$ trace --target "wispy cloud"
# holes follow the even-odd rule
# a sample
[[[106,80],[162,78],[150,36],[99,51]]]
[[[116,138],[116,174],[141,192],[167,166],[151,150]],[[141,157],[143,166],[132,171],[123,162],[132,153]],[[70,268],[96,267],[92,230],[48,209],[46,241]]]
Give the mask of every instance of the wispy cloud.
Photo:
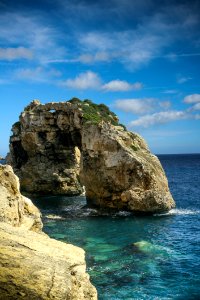
[[[91,71],[88,71],[84,73],[81,73],[78,75],[73,79],[68,79],[64,81],[61,82],[61,85],[68,88],[75,89],[83,89],[81,90],[90,89],[96,89],[101,87],[101,80],[98,74]]]
[[[190,108],[190,111],[195,111],[200,110],[200,102],[199,102],[195,104]]]
[[[169,46],[180,39],[180,36],[184,33],[185,40],[189,39],[194,31],[192,29],[199,23],[198,16],[192,8],[192,5],[179,5],[176,3],[173,5],[163,5],[162,8],[156,6],[154,2],[150,0],[146,1],[134,1],[134,6],[130,0],[121,1],[112,0],[108,3],[105,1],[89,3],[88,1],[64,1],[58,0],[53,6],[51,0],[48,4],[52,8],[55,6],[58,13],[53,15],[55,19],[49,17],[47,13],[41,12],[27,15],[27,11],[9,12],[1,14],[0,23],[0,40],[2,44],[7,44],[8,48],[17,47],[23,47],[29,49],[34,53],[34,59],[44,63],[77,63],[90,64],[102,62],[118,62],[133,70],[146,66],[152,60],[158,58],[169,58],[170,54],[167,53]],[[178,57],[184,57],[192,55],[197,55],[197,53],[174,53]],[[94,24],[102,24],[96,30],[90,31]],[[45,10],[42,6],[40,10]],[[110,21],[112,18],[112,25]]]
[[[200,94],[193,94],[185,96],[183,102],[189,104],[199,103],[200,101]]]
[[[138,119],[131,122],[130,122],[129,126],[132,127],[142,127],[146,128],[150,126],[152,126],[156,124],[162,124],[178,120],[180,120],[188,118],[188,114],[186,112],[182,111],[175,111],[171,110],[173,111],[164,111],[156,113],[150,115],[146,115],[139,118]]]
[[[139,99],[135,98],[137,99],[120,99],[115,101],[113,105],[113,107],[114,107],[121,110],[121,111],[128,112],[136,114],[145,114],[151,112],[152,112],[161,108],[167,109],[170,107],[171,103],[168,101],[161,101],[157,99],[153,98],[147,98]]]
[[[35,16],[30,15],[26,16],[25,14],[18,12],[19,13],[12,12],[14,13],[9,13],[1,14],[0,21],[0,40],[1,44],[7,45],[7,50],[1,50],[3,51],[1,55],[6,59],[11,58],[25,58],[30,59],[34,52],[34,59],[35,59],[41,62],[49,59],[62,58],[66,55],[66,50],[64,46],[60,44],[60,39],[63,38],[62,34],[55,27],[47,26],[44,20],[40,16],[34,15]],[[18,45],[14,47],[13,45]]]
[[[14,79],[21,80],[29,81],[34,82],[47,82],[51,80],[56,77],[60,77],[61,75],[62,74],[58,71],[54,69],[46,69],[43,67],[37,67],[35,68],[24,68],[16,70],[13,75],[14,75]]]
[[[174,89],[169,89],[162,92],[165,94],[175,94],[179,92],[178,90]]]
[[[155,99],[151,98],[147,98],[149,99],[142,99],[144,100],[138,99],[122,99],[116,100],[113,106],[116,108],[121,110],[125,112],[130,112],[136,114],[142,114],[147,113],[153,111],[154,107]]]
[[[190,39],[191,32],[191,28],[195,27],[198,22],[198,17],[189,12],[188,8],[180,7],[178,11],[182,13],[177,13],[177,8],[176,5],[172,7],[166,7],[160,12],[145,18],[141,18],[140,22],[133,28],[129,28],[129,30],[117,31],[107,32],[109,31],[101,31],[85,32],[79,35],[78,41],[84,54],[87,59],[87,62],[92,62],[96,60],[96,54],[103,52],[106,59],[111,61],[116,60],[124,64],[127,68],[136,69],[148,64],[152,60],[158,58],[164,58],[169,59],[172,55],[165,52],[165,51],[169,46],[180,39],[180,34],[184,32],[185,36],[185,39]],[[172,57],[176,56],[176,58],[197,55],[197,53],[175,53]],[[169,15],[175,19],[173,23],[169,21]]]
[[[102,33],[98,32],[90,32],[81,36],[80,37],[79,42],[81,47],[86,53],[80,57],[84,58],[88,58],[86,62],[91,62],[97,61],[97,54],[103,53],[103,57],[107,61],[111,61],[116,60],[124,64],[130,68],[136,69],[148,63],[151,59],[155,58],[154,56],[159,54],[159,51],[164,41],[157,36],[151,33],[143,32],[138,32],[140,29],[132,31],[127,31],[110,33],[106,32]],[[83,59],[82,62],[85,62]]]
[[[177,81],[178,84],[182,84],[189,81],[190,80],[192,80],[192,77],[190,77],[178,76]]]
[[[161,108],[162,107],[166,109],[166,111],[155,112],[155,113],[150,114],[146,114],[137,119],[132,121],[129,125],[130,127],[134,127],[134,126],[146,128],[157,124],[163,124],[179,120],[189,119],[198,120],[200,115],[195,112],[200,110],[200,94],[190,94],[192,95],[188,95],[183,99],[183,103],[190,104],[189,108],[188,108],[184,110],[168,110],[171,104],[170,102],[166,101],[159,103]],[[148,113],[148,109],[147,108],[146,113]]]
[[[190,94],[192,95],[188,95],[184,97],[183,102],[190,105],[192,104],[192,106],[190,106],[187,110],[190,112],[194,112],[200,110],[200,94]],[[198,120],[198,117],[197,118]]]
[[[200,53],[168,53],[169,46],[180,40],[180,36],[184,33],[185,40],[190,40],[193,30],[199,21],[198,17],[190,7],[176,4],[172,5],[164,5],[161,10],[151,1],[142,1],[140,5],[138,1],[134,1],[134,5],[129,1],[124,1],[120,3],[116,0],[112,0],[109,5],[104,1],[100,3],[95,2],[91,5],[84,1],[73,3],[68,2],[61,5],[69,16],[66,21],[75,30],[70,33],[73,40],[73,45],[75,49],[74,55],[70,57],[67,51],[63,58],[59,57],[52,59],[46,60],[46,62],[55,63],[75,63],[92,64],[100,62],[111,62],[116,61],[126,66],[128,69],[135,70],[144,66],[154,59],[158,59],[163,58],[172,60],[192,56],[200,55]],[[82,30],[82,26],[90,22],[98,23],[102,24],[101,29],[91,31],[92,26],[87,27]],[[138,11],[148,12],[146,10],[150,6],[153,12],[145,16]],[[115,26],[115,22],[122,22],[123,26]],[[131,18],[132,20],[134,15],[134,22],[126,22]],[[114,20],[111,26],[110,19]],[[108,20],[109,27],[105,25]],[[139,9],[134,9],[139,6]],[[175,21],[171,22],[172,18]]]
[[[0,48],[0,60],[6,60],[10,61],[18,59],[27,59],[29,60],[33,58],[33,51],[30,50],[30,49],[22,47],[17,47],[15,48]]]
[[[102,86],[102,89],[106,91],[123,91],[138,90],[142,88],[142,83],[138,82],[132,84],[122,80],[116,79],[118,80],[113,80],[107,83]]]

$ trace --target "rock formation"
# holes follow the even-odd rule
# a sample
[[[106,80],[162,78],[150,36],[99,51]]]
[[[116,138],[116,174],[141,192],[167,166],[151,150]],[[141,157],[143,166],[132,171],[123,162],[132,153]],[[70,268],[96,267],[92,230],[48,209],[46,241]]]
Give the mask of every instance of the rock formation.
[[[74,300],[81,300],[86,299],[97,300],[97,295],[96,290],[89,281],[89,277],[86,271],[84,252],[81,248],[51,239],[45,234],[41,232],[42,224],[39,211],[30,200],[22,196],[19,191],[19,184],[18,179],[14,174],[11,167],[6,165],[4,166],[0,165],[0,300],[12,299],[37,300],[43,300],[50,299],[61,300],[65,299]]]
[[[89,204],[104,208],[125,209],[137,212],[145,212],[149,213],[169,210],[175,205],[169,190],[166,177],[158,158],[150,153],[146,144],[142,138],[136,134],[128,131],[124,127],[119,125],[117,117],[103,104],[97,105],[88,100],[82,101],[74,99],[66,102],[41,104],[38,100],[33,101],[22,113],[18,122],[13,125],[13,134],[10,139],[10,162],[20,179],[22,190],[30,193],[59,194],[81,194],[83,185],[85,187],[87,200]]]
[[[0,165],[0,222],[4,222],[11,225],[25,228],[33,231],[40,232],[42,227],[41,215],[39,211],[33,204],[30,199],[27,198],[22,195],[19,190],[19,180],[13,172],[12,167],[8,165]]]

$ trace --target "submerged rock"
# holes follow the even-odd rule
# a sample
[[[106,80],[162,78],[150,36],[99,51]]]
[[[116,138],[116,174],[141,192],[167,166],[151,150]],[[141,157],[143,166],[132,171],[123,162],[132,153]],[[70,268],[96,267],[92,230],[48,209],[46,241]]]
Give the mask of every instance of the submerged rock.
[[[15,123],[12,128],[13,134],[10,139],[10,162],[20,179],[22,190],[31,193],[78,195],[82,194],[84,185],[88,204],[102,208],[106,208],[129,211],[150,213],[170,210],[175,204],[169,190],[166,177],[158,158],[151,154],[145,142],[139,135],[125,130],[125,127],[119,126],[117,116],[104,105],[97,105],[88,100],[82,102],[77,99],[65,102],[41,104],[37,99],[27,106],[20,116],[19,122]]]
[[[41,231],[42,227],[42,223],[39,210],[33,204],[31,200],[21,195],[19,191],[19,181],[13,172],[11,166],[6,165],[4,166],[0,165],[0,300],[10,299],[15,300],[22,299],[26,300],[51,299],[60,300],[64,299],[77,300],[89,299],[96,300],[97,296],[96,290],[89,281],[89,276],[86,272],[86,267],[84,250],[78,247],[51,239]]]

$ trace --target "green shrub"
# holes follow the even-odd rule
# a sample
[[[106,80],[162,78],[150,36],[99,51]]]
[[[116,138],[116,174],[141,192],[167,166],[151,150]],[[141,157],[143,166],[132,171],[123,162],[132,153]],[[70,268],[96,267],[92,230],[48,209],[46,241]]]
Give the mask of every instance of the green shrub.
[[[70,102],[70,103],[79,105],[79,107],[81,107],[83,111],[83,121],[84,123],[89,122],[93,124],[97,124],[101,122],[103,119],[105,122],[109,122],[112,124],[116,126],[119,125],[118,120],[116,114],[109,110],[111,109],[104,104],[99,104],[99,105],[94,103],[90,100],[88,99],[84,99],[86,100],[82,101],[79,99],[75,97],[68,101]],[[126,129],[124,125],[120,125],[121,126],[122,126]]]
[[[82,102],[79,98],[73,97],[72,99],[67,102],[69,102],[73,104],[81,104]]]
[[[134,151],[138,151],[140,149],[138,147],[133,144],[132,143],[131,147],[133,150]]]

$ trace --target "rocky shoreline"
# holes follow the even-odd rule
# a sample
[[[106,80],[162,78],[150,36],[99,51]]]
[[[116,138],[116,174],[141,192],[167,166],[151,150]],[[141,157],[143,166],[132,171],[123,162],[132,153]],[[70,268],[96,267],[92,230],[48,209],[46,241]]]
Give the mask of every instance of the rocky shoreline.
[[[90,283],[89,276],[86,272],[85,254],[83,249],[72,245],[63,243],[50,238],[42,232],[42,224],[40,212],[33,204],[31,200],[21,195],[19,188],[19,181],[13,172],[11,166],[5,165],[0,165],[0,267],[0,300],[11,299],[25,299],[29,300],[48,299],[72,299],[77,300],[88,299],[97,300],[97,292],[93,285]]]
[[[122,210],[133,213],[151,214],[172,209],[175,204],[168,187],[168,183],[163,169],[157,157],[151,154],[144,140],[135,133],[127,131],[125,127],[119,124],[117,116],[103,104],[97,105],[88,100],[82,101],[75,98],[70,101],[42,104],[37,100],[32,101],[21,114],[18,122],[13,125],[10,140],[10,152],[6,159],[8,165],[0,165],[0,266],[0,300],[9,299],[68,299],[72,300],[97,299],[97,291],[90,281],[86,269],[85,255],[84,250],[78,247],[60,242],[50,238],[42,232],[42,224],[40,211],[35,207],[31,201],[20,193],[20,185],[23,192],[27,194],[78,195],[85,193],[88,207],[96,207],[97,211],[110,213]]]

